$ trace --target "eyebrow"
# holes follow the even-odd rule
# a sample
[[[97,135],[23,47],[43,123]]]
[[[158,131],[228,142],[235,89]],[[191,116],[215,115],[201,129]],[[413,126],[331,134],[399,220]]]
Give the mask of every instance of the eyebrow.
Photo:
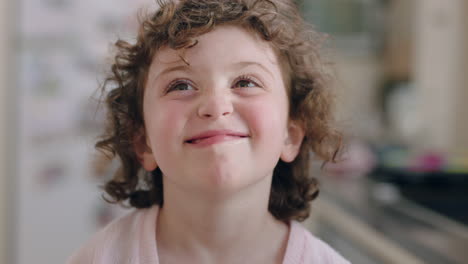
[[[274,77],[273,73],[266,67],[260,63],[252,61],[239,61],[241,62],[237,62],[232,65],[232,68],[240,69],[241,68],[245,68],[249,66],[256,66],[260,68],[267,73],[273,77]],[[182,65],[178,65],[171,67],[165,69],[160,72],[153,78],[152,82],[155,82],[159,77],[164,75],[170,72],[178,71],[182,71],[189,72],[194,70],[188,65],[184,64]]]
[[[266,67],[262,64],[257,62],[251,61],[242,61],[234,64],[234,67],[239,68],[244,68],[250,66],[255,66],[259,67],[264,71],[269,74],[273,77],[274,77],[273,73]]]
[[[191,71],[191,69],[188,65],[184,64],[185,65],[179,65],[167,68],[161,71],[158,75],[158,76],[163,75],[169,72],[178,71]]]
[[[157,74],[152,80],[153,83],[162,76],[170,72],[179,71],[184,71],[188,72],[193,70],[191,68],[189,65],[183,64],[184,65],[179,65],[167,68],[158,73]]]

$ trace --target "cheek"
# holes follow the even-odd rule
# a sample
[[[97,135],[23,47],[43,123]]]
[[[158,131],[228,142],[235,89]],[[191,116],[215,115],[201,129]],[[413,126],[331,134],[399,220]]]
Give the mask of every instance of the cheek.
[[[167,147],[170,142],[176,142],[175,138],[178,136],[175,132],[180,130],[177,129],[181,124],[183,120],[183,111],[179,110],[175,104],[161,104],[155,105],[148,107],[145,113],[145,120],[147,136],[149,138],[152,148],[156,148],[154,152],[158,152],[162,148],[164,152]]]
[[[253,131],[251,132],[258,137],[268,141],[271,143],[281,142],[285,137],[287,121],[287,107],[286,103],[280,100],[260,100],[257,102],[253,102],[250,104],[249,119],[250,127]]]

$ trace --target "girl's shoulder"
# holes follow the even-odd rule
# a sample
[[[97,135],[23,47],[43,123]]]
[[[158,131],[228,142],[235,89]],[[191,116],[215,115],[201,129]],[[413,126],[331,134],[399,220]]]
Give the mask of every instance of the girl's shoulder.
[[[335,264],[349,264],[350,262],[345,259],[335,250],[322,240],[316,237],[299,223],[295,221],[291,221],[290,225],[291,229],[290,230],[289,239],[283,264],[290,264],[294,263],[307,264],[312,263]]]
[[[110,263],[114,264],[153,263],[157,263],[157,257],[155,239],[155,228],[158,209],[157,205],[147,209],[137,209],[125,215],[114,220],[91,237],[91,239],[87,242],[77,251],[73,254],[67,262],[69,264],[87,263],[104,264]]]

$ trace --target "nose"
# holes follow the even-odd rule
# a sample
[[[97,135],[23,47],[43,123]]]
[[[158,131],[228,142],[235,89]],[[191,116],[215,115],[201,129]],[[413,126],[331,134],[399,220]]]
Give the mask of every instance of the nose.
[[[224,91],[208,91],[205,95],[200,98],[201,100],[198,109],[198,114],[200,118],[206,119],[211,118],[215,119],[224,116],[230,115],[233,111],[233,105],[231,96],[228,92]]]

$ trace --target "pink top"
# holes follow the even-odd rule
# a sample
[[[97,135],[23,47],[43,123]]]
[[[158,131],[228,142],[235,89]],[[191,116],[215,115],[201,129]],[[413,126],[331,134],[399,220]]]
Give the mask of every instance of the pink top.
[[[159,207],[154,205],[151,209],[139,209],[115,220],[93,236],[93,238],[79,250],[68,260],[67,264],[81,264],[85,263],[100,264],[159,264],[155,235],[156,221]],[[300,224],[292,220],[286,252],[284,257],[283,264],[310,264],[314,263],[327,264],[350,264],[345,259],[324,242],[315,237]]]

